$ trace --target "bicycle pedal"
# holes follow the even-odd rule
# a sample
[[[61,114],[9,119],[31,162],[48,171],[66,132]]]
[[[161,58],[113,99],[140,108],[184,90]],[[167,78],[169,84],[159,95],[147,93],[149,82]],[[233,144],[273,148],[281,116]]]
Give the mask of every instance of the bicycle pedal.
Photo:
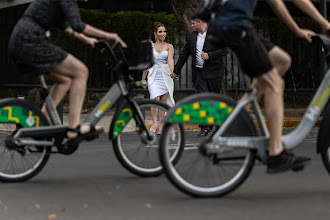
[[[99,138],[99,134],[94,134],[94,135],[87,137],[86,136],[84,140],[87,141],[91,141],[95,139]]]

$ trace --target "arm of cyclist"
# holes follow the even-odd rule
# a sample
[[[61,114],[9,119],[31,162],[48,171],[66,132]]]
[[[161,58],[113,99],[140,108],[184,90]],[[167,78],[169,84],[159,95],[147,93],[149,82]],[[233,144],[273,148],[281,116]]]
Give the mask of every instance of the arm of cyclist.
[[[89,37],[83,34],[84,33],[79,33],[75,31],[70,27],[69,27],[65,29],[65,33],[72,36],[73,37],[79,40],[85,44],[88,45],[93,48],[95,47],[95,43],[98,41],[96,38]]]
[[[110,44],[114,46],[119,43],[122,47],[127,47],[126,43],[119,37],[117,33],[113,33],[107,32],[92,26],[83,22],[82,21],[79,12],[78,6],[76,2],[77,1],[58,0],[60,1],[58,1],[66,19],[67,24],[65,25],[68,27],[70,26],[75,32],[82,33],[87,36],[91,37],[100,38],[107,40]]]
[[[324,34],[329,37],[330,37],[330,24],[327,19],[325,19],[310,0],[292,0],[292,1],[299,9],[305,13],[321,26],[322,29]]]
[[[126,43],[123,41],[117,33],[112,33],[104,31],[100,29],[94,27],[88,24],[86,24],[86,26],[82,33],[88,36],[105,39],[106,40],[113,46],[115,46],[119,43],[122,47],[127,47]]]
[[[302,38],[305,41],[310,43],[311,41],[312,43],[311,35],[315,34],[313,31],[305,29],[301,29],[293,19],[287,8],[283,2],[282,0],[266,0],[274,12],[279,18],[298,38]]]

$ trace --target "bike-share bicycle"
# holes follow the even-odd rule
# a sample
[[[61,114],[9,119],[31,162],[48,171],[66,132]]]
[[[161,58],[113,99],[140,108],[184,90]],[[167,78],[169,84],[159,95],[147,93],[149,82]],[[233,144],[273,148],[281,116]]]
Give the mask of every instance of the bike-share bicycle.
[[[207,197],[222,196],[231,192],[241,185],[249,175],[257,158],[266,165],[269,139],[269,133],[261,112],[260,107],[255,97],[256,91],[249,89],[248,97],[235,102],[230,99],[218,94],[199,94],[188,97],[177,103],[164,118],[165,126],[160,142],[160,156],[166,175],[172,184],[181,191],[192,196]],[[321,156],[324,164],[330,175],[330,105],[328,105],[330,94],[330,40],[322,35],[314,35],[312,40],[321,42],[328,64],[328,70],[297,128],[282,137],[283,144],[286,149],[292,149],[302,143],[313,127],[316,121],[323,111],[323,118],[319,129],[317,143],[317,151]],[[175,130],[178,124],[183,125],[187,123],[204,124],[214,125],[218,128],[211,136],[204,139],[197,139],[198,143],[185,145],[185,133],[181,133],[182,140],[172,139],[173,134],[181,132]],[[260,129],[257,129],[256,125],[244,108],[247,103],[252,104]],[[174,150],[179,153],[175,164],[170,160]],[[245,79],[248,85],[250,79]]]
[[[113,117],[110,127],[109,138],[112,142],[115,155],[123,166],[132,173],[145,177],[156,176],[162,174],[162,169],[158,155],[158,136],[147,129],[151,120],[151,108],[156,112],[167,112],[169,108],[166,104],[156,100],[132,98],[131,91],[134,83],[128,78],[128,71],[141,71],[150,67],[154,64],[151,41],[146,41],[141,44],[139,59],[141,60],[137,66],[129,66],[123,50],[118,44],[121,59],[118,58],[115,52],[106,41],[101,40],[95,45],[104,48],[109,52],[111,60],[114,65],[114,73],[117,81],[109,90],[88,116],[83,123],[95,126],[121,96],[123,100],[119,106]],[[41,82],[45,95],[45,102],[51,121],[51,125],[41,111],[35,106],[24,100],[13,98],[7,98],[0,100],[0,181],[7,182],[15,182],[28,180],[40,172],[45,165],[52,153],[58,153],[66,155],[72,154],[78,149],[79,143],[70,141],[65,137],[68,130],[68,126],[63,126],[52,100],[48,93],[48,87],[45,82],[44,77],[40,76]]]

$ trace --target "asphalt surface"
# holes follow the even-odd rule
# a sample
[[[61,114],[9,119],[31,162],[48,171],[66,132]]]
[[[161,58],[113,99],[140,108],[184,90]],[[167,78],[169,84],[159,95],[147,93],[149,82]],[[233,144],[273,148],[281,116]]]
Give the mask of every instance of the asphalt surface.
[[[115,156],[106,135],[92,142],[83,143],[76,153],[70,156],[52,155],[46,167],[35,177],[27,182],[19,183],[0,183],[0,220],[33,220],[62,219],[69,220],[128,219],[159,219],[249,219],[254,220],[303,219],[329,219],[330,213],[330,179],[315,149],[317,129],[314,129],[299,148],[294,151],[298,154],[312,157],[312,162],[304,171],[296,173],[291,172],[275,175],[266,175],[264,166],[257,163],[247,181],[237,190],[225,197],[212,199],[198,199],[190,197],[180,192],[170,184],[164,175],[156,178],[140,178],[128,172],[120,165]],[[195,137],[196,132],[190,132],[191,137]]]

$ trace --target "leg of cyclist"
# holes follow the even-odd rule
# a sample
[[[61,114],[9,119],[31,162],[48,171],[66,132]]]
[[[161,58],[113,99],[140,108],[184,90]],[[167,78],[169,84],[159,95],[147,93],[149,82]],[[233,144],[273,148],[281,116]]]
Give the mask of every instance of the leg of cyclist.
[[[289,54],[279,47],[274,45],[268,52],[269,58],[272,64],[277,71],[279,75],[283,77],[291,65],[291,57]],[[258,82],[258,78],[254,78],[251,85],[252,88],[256,88],[257,92],[256,95],[257,99],[261,98],[263,94],[263,90],[257,86],[261,84],[259,83]],[[248,112],[251,107],[251,105],[247,105],[246,109]],[[243,98],[247,96],[247,94],[245,94],[241,97]]]
[[[69,106],[69,115],[68,128],[74,128],[79,125],[80,121],[80,116],[83,103],[85,96],[87,82],[88,76],[88,68],[79,60],[70,54],[69,54],[63,62],[55,67],[53,69],[49,76],[52,79],[56,81],[55,85],[52,89],[50,94],[54,101],[54,104],[57,105],[63,98],[67,90],[68,83],[70,83]],[[87,125],[81,126],[80,131],[82,134],[90,132],[91,127]],[[75,138],[78,134],[75,132],[68,132],[68,138]],[[100,129],[99,125],[96,129]],[[59,77],[55,76],[58,75]]]
[[[280,76],[284,76],[290,67],[292,62],[291,57],[288,53],[279,47],[278,46],[274,46],[268,53],[270,59],[273,65],[277,70],[277,71]]]
[[[265,110],[265,116],[269,123],[269,131],[270,135],[269,144],[269,155],[274,156],[279,154],[283,151],[282,138],[281,140],[282,133],[284,114],[283,93],[284,85],[284,81],[277,71],[278,69],[274,68],[267,73],[260,75],[262,76],[257,77],[257,86],[259,89],[260,94],[264,94]]]
[[[51,91],[50,93],[55,107],[56,106],[57,106],[62,99],[69,90],[72,82],[71,78],[70,78],[53,72],[49,74],[48,73],[47,78],[50,79],[56,83],[52,86]],[[41,110],[45,115],[47,117],[48,121],[51,121],[45,105],[44,104]]]
[[[269,123],[269,134],[270,132],[269,146],[270,156],[267,162],[267,173],[276,173],[303,167],[306,158],[297,157],[283,149],[282,139],[282,135],[284,112],[283,98],[284,82],[281,75],[286,71],[290,61],[289,56],[277,47],[272,48],[271,53],[272,59],[268,56],[269,51],[256,32],[253,28],[228,27],[218,26],[216,25],[209,28],[209,33],[214,34],[224,46],[227,46],[233,49],[239,60],[242,68],[245,72],[247,74],[255,79],[254,85],[258,92],[259,96],[264,95],[265,103],[265,116]],[[277,69],[281,70],[280,74]]]
[[[257,97],[259,98],[264,94],[265,110],[265,116],[269,123],[269,130],[270,134],[269,145],[269,156],[267,171],[269,173],[275,173],[299,167],[302,167],[305,161],[309,160],[309,158],[301,157],[296,157],[292,154],[290,154],[284,150],[281,137],[282,133],[284,114],[284,103],[283,99],[284,83],[283,76],[291,65],[291,57],[279,47],[275,46],[268,52],[269,58],[274,68],[270,71],[254,79],[252,84],[257,90]]]

